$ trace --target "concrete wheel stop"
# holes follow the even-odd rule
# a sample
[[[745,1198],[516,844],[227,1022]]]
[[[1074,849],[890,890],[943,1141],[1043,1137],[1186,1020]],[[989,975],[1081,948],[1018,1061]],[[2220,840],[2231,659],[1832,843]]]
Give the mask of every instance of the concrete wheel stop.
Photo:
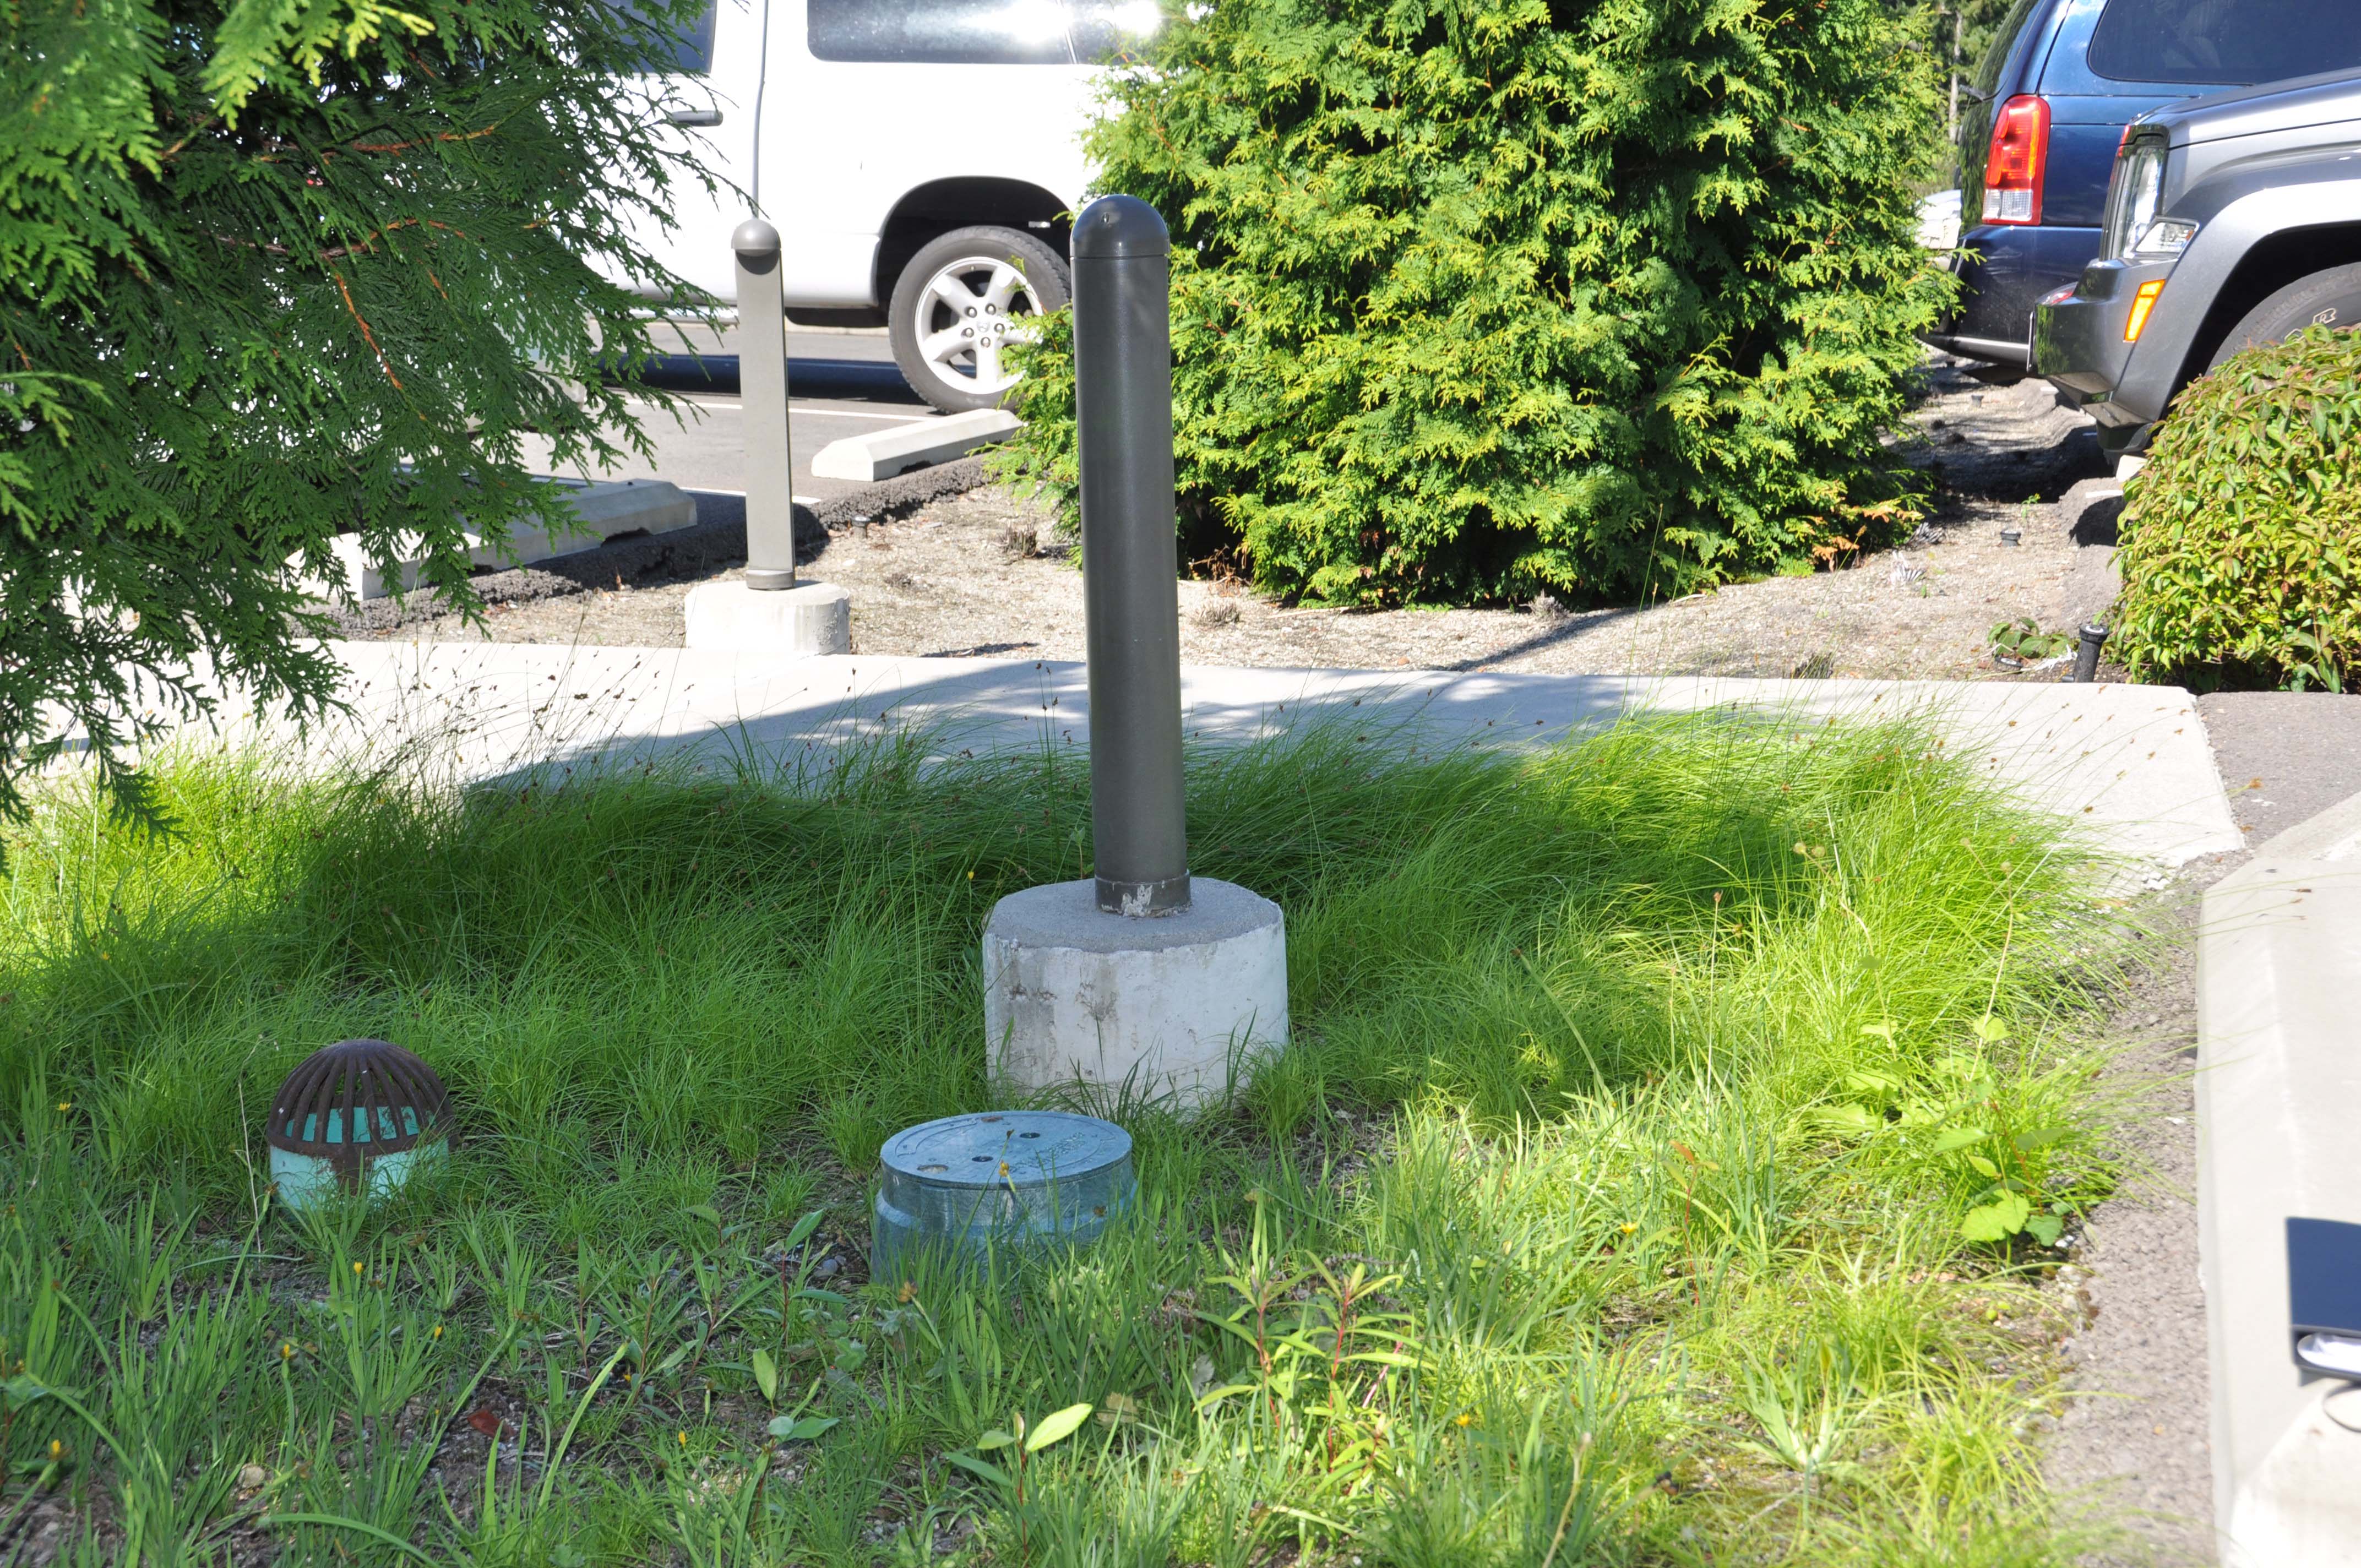
[[[1090,204],[1075,222],[1071,249],[1087,666],[1093,724],[1090,740],[1094,877],[1030,888],[1000,900],[982,937],[989,1060],[1002,1083],[1032,1095],[1074,1087],[1099,1100],[1165,1102],[1192,1111],[1226,1096],[1260,1054],[1282,1048],[1289,1038],[1284,919],[1279,905],[1240,886],[1189,876],[1186,836],[1171,424],[1168,232],[1154,209],[1133,198],[1111,195]]]

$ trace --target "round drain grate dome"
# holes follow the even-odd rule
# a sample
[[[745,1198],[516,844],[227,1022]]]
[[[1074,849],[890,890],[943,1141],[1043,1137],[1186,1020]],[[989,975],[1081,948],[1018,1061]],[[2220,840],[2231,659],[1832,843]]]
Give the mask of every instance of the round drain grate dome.
[[[916,1253],[939,1249],[962,1259],[981,1258],[989,1247],[1059,1243],[1089,1244],[1131,1204],[1136,1194],[1129,1135],[1113,1123],[1074,1113],[1028,1111],[971,1113],[922,1124],[889,1137],[881,1151],[882,1180],[873,1216],[872,1277],[890,1280]]]
[[[449,1130],[448,1095],[438,1076],[420,1058],[387,1040],[350,1038],[324,1048],[299,1064],[280,1087],[266,1131],[273,1179],[282,1201],[298,1210],[315,1206],[338,1189],[380,1197],[404,1182],[418,1161],[441,1157]]]

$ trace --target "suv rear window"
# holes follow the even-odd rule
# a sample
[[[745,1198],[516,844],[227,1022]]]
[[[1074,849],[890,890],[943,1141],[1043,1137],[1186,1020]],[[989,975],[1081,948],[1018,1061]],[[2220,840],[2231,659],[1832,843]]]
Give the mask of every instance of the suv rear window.
[[[1073,57],[1067,35],[1065,6],[1053,0],[807,0],[808,44],[813,56],[824,60],[945,63],[1069,63]]]
[[[2209,85],[2247,85],[2326,71],[2361,68],[2361,5],[2355,0],[2109,0],[2091,42],[2087,61],[2094,73],[2114,80]]]

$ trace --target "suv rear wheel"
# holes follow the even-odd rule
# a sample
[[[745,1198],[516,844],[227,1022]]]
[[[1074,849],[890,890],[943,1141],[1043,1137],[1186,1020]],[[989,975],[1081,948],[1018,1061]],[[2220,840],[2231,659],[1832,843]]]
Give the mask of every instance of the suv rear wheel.
[[[896,362],[911,387],[939,410],[953,412],[1000,406],[1021,378],[1007,366],[1005,346],[1027,337],[1026,319],[1063,307],[1070,294],[1063,261],[1041,241],[1017,229],[979,225],[949,231],[917,251],[899,275],[889,307],[888,330]]]
[[[2361,324],[2361,262],[2334,268],[2305,277],[2267,297],[2236,323],[2215,350],[2206,367],[2211,371],[2245,348],[2278,342],[2304,327],[2316,324],[2353,327]]]

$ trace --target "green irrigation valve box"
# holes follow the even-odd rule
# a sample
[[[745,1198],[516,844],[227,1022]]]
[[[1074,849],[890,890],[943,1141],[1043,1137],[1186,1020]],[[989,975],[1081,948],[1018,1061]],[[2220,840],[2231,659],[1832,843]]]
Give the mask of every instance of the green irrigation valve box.
[[[873,1215],[871,1277],[891,1280],[915,1255],[939,1249],[961,1261],[980,1260],[989,1249],[1094,1242],[1136,1200],[1131,1138],[1122,1128],[1107,1121],[1067,1113],[1027,1111],[970,1113],[926,1123],[894,1135],[881,1150],[882,1179]]]
[[[438,1076],[417,1056],[384,1040],[349,1039],[325,1047],[300,1064],[279,1089],[266,1130],[273,1182],[282,1201],[297,1211],[313,1208],[338,1191],[380,1198],[401,1185],[420,1164],[444,1157],[449,1125],[447,1093]]]

